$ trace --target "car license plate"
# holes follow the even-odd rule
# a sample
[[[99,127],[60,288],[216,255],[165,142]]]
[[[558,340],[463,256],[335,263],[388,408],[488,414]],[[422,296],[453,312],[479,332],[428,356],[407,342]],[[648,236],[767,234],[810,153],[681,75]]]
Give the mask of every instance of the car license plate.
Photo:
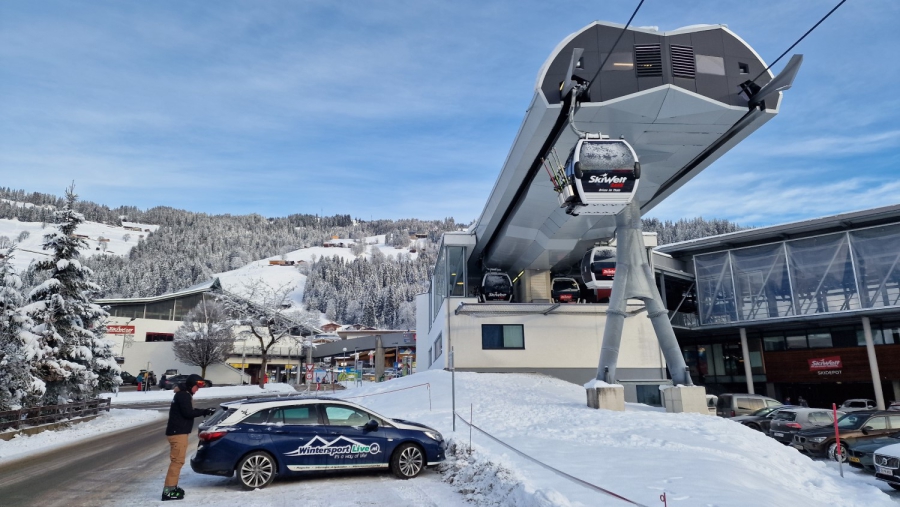
[[[773,432],[773,435],[776,437],[784,437],[784,433],[778,432]]]
[[[892,471],[893,470],[885,467],[877,466],[876,467],[876,472],[880,474],[887,475],[893,475]]]
[[[857,457],[849,457],[849,461],[857,463],[861,462],[859,461],[861,460]]]

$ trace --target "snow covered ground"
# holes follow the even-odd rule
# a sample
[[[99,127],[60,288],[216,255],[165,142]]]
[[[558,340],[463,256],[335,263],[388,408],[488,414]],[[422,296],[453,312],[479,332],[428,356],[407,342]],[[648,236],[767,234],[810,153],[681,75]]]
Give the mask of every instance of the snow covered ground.
[[[301,305],[306,281],[306,276],[300,273],[296,266],[281,266],[268,264],[270,260],[303,261],[309,263],[318,258],[337,256],[346,260],[351,261],[356,258],[349,248],[318,246],[292,251],[282,255],[278,255],[252,262],[240,268],[214,275],[219,278],[225,290],[241,295],[246,295],[246,288],[252,286],[257,280],[274,290],[286,287],[291,289],[289,298],[298,309]],[[366,237],[366,242],[370,249],[362,256],[371,257],[371,248],[377,249],[386,256],[396,256],[400,254],[405,254],[415,258],[415,253],[410,254],[407,250],[394,248],[385,244],[385,235]]]
[[[868,507],[895,506],[900,502],[900,493],[893,492],[869,475],[846,469],[844,480],[839,477],[836,464],[812,459],[753,430],[721,418],[697,414],[669,414],[644,405],[628,404],[625,413],[586,408],[583,387],[539,375],[456,373],[457,412],[468,420],[471,405],[475,424],[511,446],[563,472],[646,506],[662,505],[658,497],[665,492],[669,506],[783,506],[832,505]],[[439,471],[428,470],[412,481],[400,481],[385,473],[345,473],[280,480],[262,490],[243,492],[234,479],[200,475],[184,469],[181,484],[189,493],[182,506],[202,506],[232,503],[249,506],[275,506],[302,499],[304,505],[319,506],[332,505],[453,506],[476,505],[507,506],[582,506],[627,504],[551,472],[474,431],[469,454],[469,428],[458,419],[456,433],[451,430],[450,373],[443,371],[428,371],[378,384],[368,383],[326,395],[353,400],[384,415],[421,422],[438,428],[448,441],[452,453]],[[134,486],[133,497],[156,500],[163,467]],[[55,442],[70,442],[111,428],[76,434],[74,428],[56,432]],[[204,389],[199,392],[243,396],[246,387]],[[172,395],[170,391],[145,393],[119,393],[131,397]],[[10,453],[0,442],[2,460]]]
[[[121,227],[91,222],[84,222],[75,233],[88,236],[87,242],[90,248],[81,252],[83,257],[89,257],[102,254],[124,256],[128,254],[132,248],[138,244],[141,235],[145,236],[149,233],[128,230]],[[30,235],[20,242],[14,255],[13,265],[17,271],[21,272],[29,265],[32,260],[40,260],[46,258],[47,254],[41,247],[44,235],[53,231],[53,224],[48,224],[44,228],[40,222],[21,222],[15,219],[0,219],[0,236],[6,236],[15,242],[23,231],[27,231]],[[126,225],[155,231],[159,226],[125,222]],[[100,237],[109,239],[103,252]]]
[[[296,390],[291,385],[280,383],[270,383],[262,390],[257,385],[217,387],[203,388],[198,390],[193,398],[197,399],[238,398],[242,397],[292,394],[296,394]],[[142,392],[134,391],[114,393],[103,393],[100,397],[111,398],[112,405],[123,404],[154,403],[171,401],[174,395],[173,391],[152,390]]]
[[[137,426],[164,417],[162,413],[155,411],[124,409],[112,409],[107,413],[103,413],[98,417],[90,421],[74,424],[68,428],[52,431],[47,431],[33,435],[19,435],[8,441],[0,440],[0,463],[13,459],[18,459],[29,455],[100,435]]]

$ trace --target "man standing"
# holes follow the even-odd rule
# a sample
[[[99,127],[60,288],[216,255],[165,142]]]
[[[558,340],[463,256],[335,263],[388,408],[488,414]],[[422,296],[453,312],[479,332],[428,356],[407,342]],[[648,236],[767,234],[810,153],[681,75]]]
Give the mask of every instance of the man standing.
[[[193,418],[214,414],[215,409],[194,409],[191,396],[199,389],[198,382],[203,379],[197,374],[191,374],[186,380],[184,384],[180,385],[171,403],[166,433],[170,448],[170,462],[166,476],[162,496],[162,501],[173,500],[180,500],[184,498],[184,490],[177,486],[182,466],[184,465],[189,435],[193,430]]]

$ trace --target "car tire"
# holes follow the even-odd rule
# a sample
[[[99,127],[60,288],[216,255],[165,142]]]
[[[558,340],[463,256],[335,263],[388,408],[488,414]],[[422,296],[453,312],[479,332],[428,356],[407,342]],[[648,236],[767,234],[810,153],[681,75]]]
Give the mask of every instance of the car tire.
[[[391,470],[397,478],[405,480],[413,478],[420,474],[426,465],[425,454],[419,446],[411,443],[406,443],[399,446],[394,452],[391,459]]]
[[[837,450],[837,446],[836,442],[832,442],[828,447],[827,452],[827,457],[832,460],[838,461]],[[847,454],[848,450],[845,444],[841,442],[841,462],[846,464],[847,460]]]
[[[272,482],[276,474],[277,466],[275,461],[269,453],[258,451],[249,454],[240,461],[236,469],[238,479],[244,489],[251,490],[265,487]]]
[[[748,426],[748,427],[756,431],[762,431],[759,425],[752,423],[750,423],[746,425]]]

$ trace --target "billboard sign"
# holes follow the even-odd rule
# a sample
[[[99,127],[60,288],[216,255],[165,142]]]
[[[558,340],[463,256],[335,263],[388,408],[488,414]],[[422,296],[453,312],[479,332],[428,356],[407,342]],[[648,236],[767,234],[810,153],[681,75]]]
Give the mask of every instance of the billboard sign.
[[[106,332],[108,334],[135,334],[135,326],[117,325],[108,325]]]
[[[831,356],[829,357],[809,359],[808,362],[810,371],[815,371],[838,370],[842,369],[842,362],[840,356]]]

